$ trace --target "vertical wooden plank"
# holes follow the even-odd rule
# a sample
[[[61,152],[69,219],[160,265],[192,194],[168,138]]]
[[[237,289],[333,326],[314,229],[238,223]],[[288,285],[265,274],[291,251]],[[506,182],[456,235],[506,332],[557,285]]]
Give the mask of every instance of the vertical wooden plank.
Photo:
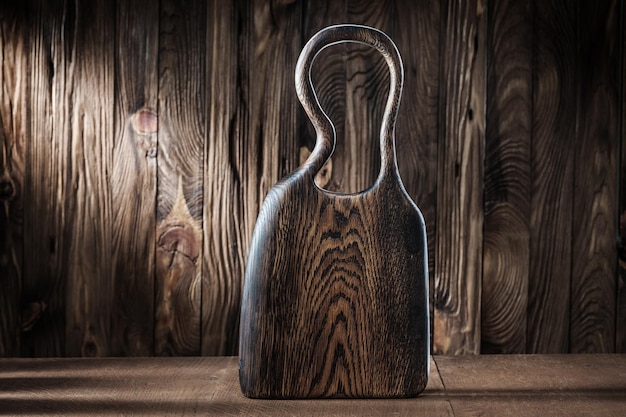
[[[380,169],[380,130],[384,109],[389,92],[389,70],[382,56],[375,49],[359,44],[346,44],[346,105],[344,154],[342,160],[344,165],[341,192],[358,192],[370,187],[378,176]],[[393,8],[394,4],[392,0],[382,0],[374,3],[361,0],[347,0],[347,17],[350,22],[374,27],[388,34],[392,34],[393,24]],[[333,169],[337,169],[341,156],[337,155],[333,162]]]
[[[316,184],[320,187],[333,191],[344,191],[344,171],[350,160],[350,154],[346,155],[347,147],[345,131],[346,123],[346,68],[347,52],[345,44],[339,44],[324,50],[320,53],[311,69],[311,79],[322,108],[330,118],[335,126],[336,138],[335,149],[330,159],[316,177]],[[317,1],[306,1],[306,9],[303,14],[302,35],[302,46],[321,29],[334,24],[347,21],[347,0],[335,1],[328,0],[323,2]],[[304,163],[315,145],[316,135],[312,125],[303,109],[298,102],[298,118],[300,122],[300,163]],[[338,162],[333,164],[333,159]]]
[[[65,34],[71,33],[72,42],[65,38],[65,46],[71,51],[66,63],[74,71],[65,81],[70,84],[69,131],[66,158],[67,186],[64,203],[66,213],[62,218],[68,245],[64,253],[67,258],[66,330],[65,351],[66,356],[109,356],[109,348],[113,285],[112,281],[111,188],[109,176],[112,171],[114,128],[114,46],[115,6],[114,2],[67,1],[66,6]]]
[[[534,53],[532,138],[533,144],[531,163],[532,180],[531,205],[530,264],[527,329],[527,353],[566,353],[569,349],[569,331],[572,219],[573,167],[573,152],[576,124],[576,101],[575,52],[576,44],[575,21],[575,3],[561,0],[541,0],[534,3],[534,20],[533,49]]]
[[[469,1],[452,0],[444,3],[442,9],[441,56],[437,198],[433,349],[435,353],[448,354],[480,353],[480,311],[483,246],[483,173],[485,118],[485,4],[483,0]]]
[[[491,1],[488,6],[487,31],[487,101],[485,150],[484,196],[485,200],[483,271],[481,309],[481,353],[524,353],[526,349],[526,319],[529,265],[530,188],[531,182],[530,172],[532,96],[532,4],[531,0],[519,1]]]
[[[223,255],[209,258],[208,271],[219,271],[203,289],[203,306],[205,310],[203,342],[203,353],[237,351],[240,296],[245,262],[259,209],[269,189],[280,179],[299,165],[298,106],[294,84],[294,71],[301,45],[302,2],[276,2],[254,1],[248,5],[238,4],[241,33],[238,55],[240,72],[237,78],[238,97],[234,118],[230,119],[228,143],[220,143],[211,139],[210,146],[215,145],[215,150],[209,150],[209,157],[215,160],[214,170],[219,170],[227,160],[236,180],[230,183],[238,192],[235,197],[232,214],[227,204],[218,202],[219,197],[229,192],[227,188],[220,190],[219,179],[211,179],[211,199],[204,218],[213,213],[209,233],[215,254],[221,251]],[[211,115],[212,135],[226,130],[220,126],[220,114]],[[225,302],[219,294],[211,291],[221,284],[227,291],[222,291],[228,298]],[[220,88],[219,77],[228,76],[214,71],[212,85]],[[229,217],[226,229],[220,218]],[[220,52],[232,55],[233,50]],[[221,207],[217,211],[213,208],[220,203]],[[235,235],[234,243],[227,238]],[[231,283],[220,284],[217,279]],[[226,342],[218,340],[226,335]],[[229,260],[227,249],[231,254]]]
[[[279,179],[295,169],[299,163],[297,105],[294,83],[294,71],[301,43],[300,27],[302,6],[300,2],[268,2],[260,1],[237,3],[237,10],[226,4],[216,5],[209,18],[213,25],[220,23],[209,36],[215,48],[212,53],[210,73],[211,105],[209,116],[209,140],[207,146],[207,159],[205,224],[207,259],[204,265],[202,354],[235,354],[238,348],[239,316],[244,270],[252,234],[260,207],[268,191]],[[234,89],[224,89],[225,83],[236,81]],[[240,29],[238,46],[233,31],[236,27]]]
[[[240,68],[243,50],[247,47],[242,38],[241,27],[247,14],[240,3],[216,1],[209,6],[207,20],[208,35],[207,76],[207,123],[208,137],[204,149],[205,159],[204,188],[204,253],[202,268],[202,355],[237,355],[238,329],[242,283],[248,243],[247,236],[249,232],[246,227],[255,227],[246,224],[246,195],[244,190],[248,165],[256,165],[254,158],[259,154],[253,151],[250,155],[246,150],[245,123],[246,119],[240,99],[247,86],[243,86],[241,75],[245,70]]]
[[[574,164],[573,225],[572,272],[570,320],[570,353],[600,353],[613,352],[615,347],[616,281],[617,248],[615,243],[618,202],[617,176],[619,143],[619,89],[615,88],[620,83],[619,62],[619,26],[620,0],[608,0],[591,2],[579,1],[577,12],[577,132]]]
[[[300,105],[296,96],[294,79],[295,67],[302,43],[301,27],[302,19],[302,3],[298,1],[269,2],[258,0],[253,3],[251,11],[251,33],[249,77],[252,106],[249,118],[250,134],[264,145],[262,149],[259,169],[261,173],[257,189],[262,199],[276,181],[292,171],[299,165],[299,149],[297,137],[298,128],[297,109]]]
[[[422,211],[426,225],[428,249],[430,301],[434,291],[437,205],[437,153],[439,102],[439,90],[440,34],[441,12],[439,2],[424,0],[410,2],[396,1],[394,8],[394,23],[393,38],[404,61],[405,81],[402,99],[400,105],[396,130],[396,145],[399,171],[405,187],[410,195]],[[431,321],[433,317],[433,305],[431,301],[430,307]]]
[[[23,303],[32,316],[23,340],[22,351],[24,355],[107,355],[110,301],[110,238],[107,228],[111,221],[108,174],[111,170],[110,141],[113,120],[112,39],[112,9],[69,2],[30,2],[33,33],[31,47],[32,112],[30,129],[32,138],[27,149],[25,200],[32,203],[26,205],[24,217],[25,248],[24,255]]]
[[[112,312],[110,355],[135,356],[148,356],[154,353],[154,299],[156,211],[156,168],[158,120],[157,109],[158,65],[158,4],[148,0],[140,1],[118,0],[116,12],[116,49],[115,72],[116,87],[115,96],[115,129],[114,160],[111,181],[113,192],[112,199],[114,267],[114,293],[115,307]]]
[[[616,328],[616,341],[615,352],[620,353],[626,353],[626,35],[623,33],[626,26],[626,5],[623,0],[620,5],[621,9],[619,28],[619,39],[621,50],[621,65],[619,73],[621,76],[621,104],[620,121],[621,131],[617,133],[620,135],[620,167],[618,173],[618,177],[620,181],[619,226],[618,268],[617,283]]]
[[[23,239],[23,197],[25,152],[26,142],[29,136],[27,131],[28,119],[27,103],[28,95],[28,30],[25,4],[18,2],[8,2],[0,6],[0,92],[0,169],[0,357],[19,356],[20,350],[21,277],[23,270]]]
[[[159,26],[159,83],[158,106],[159,122],[157,168],[157,218],[155,355],[194,355],[200,353],[201,263],[203,256],[202,228],[203,192],[203,150],[206,137],[205,82],[206,27],[206,2],[192,0],[181,2],[166,0],[161,2]]]
[[[28,73],[31,85],[28,99],[30,107],[29,125],[30,139],[26,145],[24,196],[24,272],[22,282],[22,305],[29,317],[25,319],[21,343],[21,356],[63,356],[65,351],[65,287],[67,274],[66,253],[69,243],[63,228],[64,218],[73,219],[74,213],[66,214],[65,198],[70,188],[67,165],[70,159],[68,154],[70,131],[70,88],[65,81],[70,78],[71,69],[68,57],[74,34],[69,25],[73,24],[72,9],[67,9],[63,0],[43,2],[32,0],[27,3],[30,29],[29,50],[30,67]]]
[[[259,2],[243,3],[218,2],[211,7],[207,21],[212,30],[207,34],[212,51],[207,61],[209,86],[208,139],[205,150],[205,203],[204,216],[206,257],[203,265],[202,298],[202,355],[236,354],[238,349],[239,319],[244,271],[250,242],[260,206],[268,190],[282,177],[298,167],[297,102],[294,85],[294,73],[300,45],[301,3],[297,2]]]
[[[318,175],[316,181],[319,186],[329,190],[350,193],[362,191],[372,185],[379,173],[380,164],[379,135],[382,116],[389,88],[389,76],[387,66],[378,52],[367,46],[350,43],[333,46],[321,52],[312,69],[312,80],[320,103],[335,125],[337,140],[332,157]],[[348,22],[372,26],[392,35],[394,5],[392,1],[369,2],[351,0],[347,1],[330,2],[322,6],[317,2],[310,2],[304,16],[304,43],[322,28],[340,22]],[[300,112],[303,122],[303,135],[306,148],[301,155],[302,163],[315,143],[315,133],[304,112]]]

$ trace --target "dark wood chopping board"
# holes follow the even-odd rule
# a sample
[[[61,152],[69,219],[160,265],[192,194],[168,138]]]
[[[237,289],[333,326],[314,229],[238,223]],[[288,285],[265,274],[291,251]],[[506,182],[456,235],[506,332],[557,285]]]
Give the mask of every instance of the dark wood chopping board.
[[[257,220],[246,269],[242,307],[240,343],[240,382],[243,393],[251,398],[392,398],[416,396],[425,388],[428,376],[429,350],[428,285],[426,233],[422,215],[403,187],[397,169],[393,133],[403,82],[402,62],[395,45],[385,34],[375,29],[354,25],[341,25],[327,28],[317,33],[303,49],[296,71],[296,88],[299,97],[317,132],[317,145],[305,164],[273,187],[268,194]],[[364,43],[376,48],[384,57],[391,71],[391,89],[381,129],[381,172],[375,183],[367,190],[354,194],[333,193],[316,187],[314,177],[331,155],[335,139],[334,128],[319,106],[309,78],[310,67],[318,52],[328,46],[345,41]]]

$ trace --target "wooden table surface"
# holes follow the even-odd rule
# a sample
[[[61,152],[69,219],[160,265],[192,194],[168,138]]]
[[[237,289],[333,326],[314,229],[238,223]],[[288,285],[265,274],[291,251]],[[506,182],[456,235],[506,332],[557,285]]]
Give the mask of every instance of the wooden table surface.
[[[485,355],[448,357],[437,356],[432,359],[429,386],[419,398],[400,400],[310,400],[284,401],[250,400],[241,395],[237,377],[237,357],[56,359],[0,359],[0,415],[242,415],[283,416],[288,415],[379,416],[459,416],[474,415],[497,416],[511,415],[564,416],[626,416],[626,355]]]

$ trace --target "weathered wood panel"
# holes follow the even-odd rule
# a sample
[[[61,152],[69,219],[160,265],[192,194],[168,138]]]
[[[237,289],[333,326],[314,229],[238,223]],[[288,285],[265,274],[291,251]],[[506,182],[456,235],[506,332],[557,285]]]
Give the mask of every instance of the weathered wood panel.
[[[295,65],[301,48],[302,38],[300,29],[302,4],[298,2],[288,2],[273,4],[259,0],[254,2],[251,12],[250,32],[248,38],[251,55],[245,69],[249,77],[248,141],[258,141],[259,156],[256,176],[251,178],[257,185],[251,184],[257,192],[257,213],[268,191],[276,181],[294,170],[299,164],[299,146],[297,138],[298,126],[298,113],[297,109],[300,105],[295,95],[294,82]],[[249,230],[251,235],[253,226]]]
[[[109,348],[113,289],[112,282],[111,185],[108,174],[112,171],[113,152],[110,145],[114,130],[114,50],[115,6],[113,2],[99,2],[95,4],[80,1],[66,3],[65,33],[72,32],[71,41],[64,39],[69,56],[66,64],[71,65],[65,81],[68,88],[70,105],[65,116],[69,129],[63,162],[63,168],[67,174],[67,187],[63,202],[65,209],[64,232],[68,241],[66,287],[66,329],[65,352],[66,356],[109,356]]]
[[[621,113],[620,118],[621,132],[617,132],[620,137],[620,148],[621,152],[620,159],[620,168],[618,172],[618,178],[620,179],[619,190],[620,195],[618,224],[619,228],[618,243],[617,299],[616,312],[616,341],[615,352],[626,353],[626,38],[624,31],[626,24],[626,6],[622,0],[619,28],[621,35],[620,39],[621,49],[621,62],[620,73],[622,74],[621,83]]]
[[[21,316],[21,279],[23,271],[23,193],[25,169],[25,150],[28,138],[28,113],[27,109],[29,80],[27,70],[29,61],[27,20],[25,4],[11,4],[10,6],[0,7],[0,90],[0,169],[0,357],[19,356],[20,352]]]
[[[440,92],[437,193],[436,246],[434,304],[434,322],[433,349],[435,353],[447,354],[478,353],[480,349],[480,310],[482,267],[483,194],[482,196],[485,121],[485,3],[481,0],[467,2],[451,0],[442,5],[442,29],[441,48],[447,52],[441,58],[440,75]]]
[[[115,135],[113,139],[114,152],[113,170],[111,176],[112,200],[114,307],[112,313],[110,351],[111,355],[136,356],[152,355],[154,351],[154,310],[156,227],[156,168],[158,117],[157,113],[158,69],[158,5],[149,0],[141,1],[119,0],[117,4],[115,78],[116,82],[115,101]]]
[[[526,319],[529,265],[530,178],[532,93],[532,1],[521,1],[499,1],[490,3],[488,13],[487,57],[488,61],[487,78],[487,100],[485,152],[484,195],[484,233],[483,272],[481,306],[481,353],[525,353],[527,323]]]
[[[311,79],[319,101],[322,107],[333,123],[335,128],[336,138],[335,149],[332,156],[316,177],[316,184],[320,187],[333,191],[345,191],[344,180],[344,171],[350,162],[351,158],[347,142],[350,138],[346,136],[346,62],[348,54],[345,44],[339,44],[326,49],[320,53],[311,69]],[[348,21],[348,4],[346,0],[337,1],[328,0],[322,3],[318,1],[307,1],[302,29],[302,46],[318,31],[327,26]],[[310,121],[302,108],[298,104],[298,116],[300,123],[300,163],[304,163],[316,143],[316,134]],[[339,162],[333,165],[335,159]]]
[[[342,192],[357,192],[367,189],[374,183],[380,172],[380,131],[383,113],[389,91],[389,71],[383,58],[375,49],[364,45],[350,43],[345,45],[347,53],[345,62],[346,80],[344,143],[344,154],[333,159],[333,170],[343,163],[343,176],[340,181]],[[375,3],[362,0],[347,0],[347,20],[353,23],[376,27],[386,33],[391,33],[393,26],[393,0],[382,0]]]
[[[625,356],[609,355],[483,355],[472,357],[451,357],[441,356],[434,358],[456,416],[504,415],[527,416],[559,415],[568,416],[574,415],[613,416],[621,415],[626,405],[626,379],[624,375],[626,364]]]
[[[572,273],[570,319],[570,353],[594,353],[613,352],[615,343],[616,285],[616,271],[617,255],[615,242],[618,201],[617,173],[619,156],[619,90],[614,87],[620,83],[619,61],[620,46],[618,37],[620,2],[615,0],[578,3],[577,62],[577,132],[574,161],[574,168]]]
[[[205,70],[206,38],[206,2],[189,0],[185,2],[165,1],[160,3],[159,36],[158,152],[157,161],[157,218],[155,355],[194,355],[200,353],[201,266],[203,254],[202,227],[203,192],[203,151],[206,138]]]
[[[372,185],[379,173],[380,164],[379,137],[380,125],[389,87],[388,70],[379,53],[366,46],[349,43],[333,46],[321,52],[312,69],[312,80],[322,107],[332,120],[335,127],[337,140],[332,157],[316,177],[318,185],[328,190],[352,193],[361,191]],[[387,0],[376,3],[358,1],[339,1],[321,6],[315,2],[308,2],[309,8],[305,13],[305,31],[304,42],[323,27],[341,22],[348,22],[376,27],[391,34],[393,3]],[[305,115],[302,111],[303,125],[304,149],[300,160],[306,159],[315,142],[315,133]]]
[[[480,336],[483,352],[626,351],[626,254],[614,248],[615,219],[619,217],[621,242],[626,241],[626,201],[624,0],[522,2],[387,1],[185,2],[30,0],[0,3],[0,86],[0,335],[1,355],[51,356],[62,355],[235,354],[241,282],[251,234],[266,190],[300,163],[314,142],[311,126],[296,100],[293,84],[294,64],[304,42],[320,28],[343,21],[374,25],[391,35],[404,57],[406,81],[396,132],[399,166],[406,188],[424,212],[428,233],[436,352],[476,352]],[[379,171],[378,129],[388,83],[387,70],[377,53],[365,47],[337,45],[321,53],[312,75],[323,105],[336,123],[338,142],[332,161],[317,177],[319,186],[348,193],[369,187]]]
[[[259,153],[246,151],[245,115],[240,102],[244,88],[239,65],[246,48],[242,40],[241,26],[249,15],[246,6],[229,2],[216,2],[209,6],[207,19],[208,35],[207,76],[207,125],[208,135],[204,150],[205,157],[204,190],[204,256],[202,266],[202,342],[201,347],[203,355],[236,354],[241,293],[249,230],[254,225],[247,225],[243,216],[247,209],[244,189],[247,185],[249,164],[256,167],[254,160]],[[258,210],[251,201],[252,210]]]
[[[203,354],[237,353],[238,330],[243,274],[252,233],[261,204],[269,188],[279,179],[296,168],[299,164],[297,102],[295,94],[293,73],[300,47],[301,4],[297,3],[275,4],[259,1],[248,5],[238,4],[236,8],[221,6],[211,13],[210,19],[220,24],[221,31],[212,33],[215,49],[212,56],[210,74],[211,96],[209,122],[209,143],[207,149],[206,203],[205,216],[207,258],[203,283]],[[235,83],[228,89],[223,89],[226,81]]]
[[[392,37],[399,50],[404,62],[405,82],[403,94],[399,109],[396,133],[396,149],[400,174],[407,191],[422,211],[425,221],[428,238],[430,278],[434,280],[435,264],[436,230],[435,226],[437,197],[437,163],[439,100],[440,25],[441,11],[438,2],[424,0],[410,2],[396,1],[394,5],[394,23]],[[431,289],[435,288],[431,280]]]
[[[28,75],[30,86],[27,99],[30,109],[28,121],[31,140],[27,141],[24,190],[24,248],[21,307],[29,313],[24,321],[29,323],[22,336],[21,349],[22,356],[63,356],[65,352],[65,289],[67,273],[66,261],[69,255],[69,239],[64,231],[64,218],[73,219],[74,214],[66,215],[65,201],[69,186],[67,168],[70,126],[66,115],[70,114],[70,89],[65,82],[71,69],[69,51],[74,34],[70,26],[64,26],[64,20],[73,25],[73,10],[67,9],[63,1],[38,2],[34,0],[28,2],[30,65]]]
[[[533,45],[534,51],[532,143],[533,149],[531,164],[532,183],[531,194],[531,232],[528,313],[528,322],[533,324],[527,328],[527,353],[550,353],[569,352],[569,321],[572,226],[573,156],[576,120],[575,50],[576,46],[575,13],[575,3],[557,0],[547,1],[541,0],[534,3],[534,22]]]
[[[480,356],[446,357],[440,355],[431,360],[431,375],[426,389],[418,398],[399,400],[347,400],[343,399],[290,401],[252,400],[241,395],[237,376],[238,362],[237,357],[183,358],[46,359],[37,361],[18,359],[5,360],[0,366],[4,377],[0,380],[0,407],[6,415],[136,415],[203,416],[209,415],[254,417],[261,416],[291,417],[298,416],[370,417],[381,416],[418,417],[502,415],[533,416],[621,416],[626,406],[626,357],[614,355],[484,355]]]

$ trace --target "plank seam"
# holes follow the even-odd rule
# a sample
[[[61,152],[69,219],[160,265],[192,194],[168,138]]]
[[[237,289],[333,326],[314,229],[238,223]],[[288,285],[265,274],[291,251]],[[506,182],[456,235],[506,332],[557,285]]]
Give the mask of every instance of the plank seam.
[[[452,411],[453,416],[456,416],[452,402],[448,397],[447,388],[446,390],[445,382],[441,373],[439,369],[439,363],[438,365],[436,356],[431,356],[435,365],[436,370],[443,387],[445,401],[449,404],[450,408]]]

